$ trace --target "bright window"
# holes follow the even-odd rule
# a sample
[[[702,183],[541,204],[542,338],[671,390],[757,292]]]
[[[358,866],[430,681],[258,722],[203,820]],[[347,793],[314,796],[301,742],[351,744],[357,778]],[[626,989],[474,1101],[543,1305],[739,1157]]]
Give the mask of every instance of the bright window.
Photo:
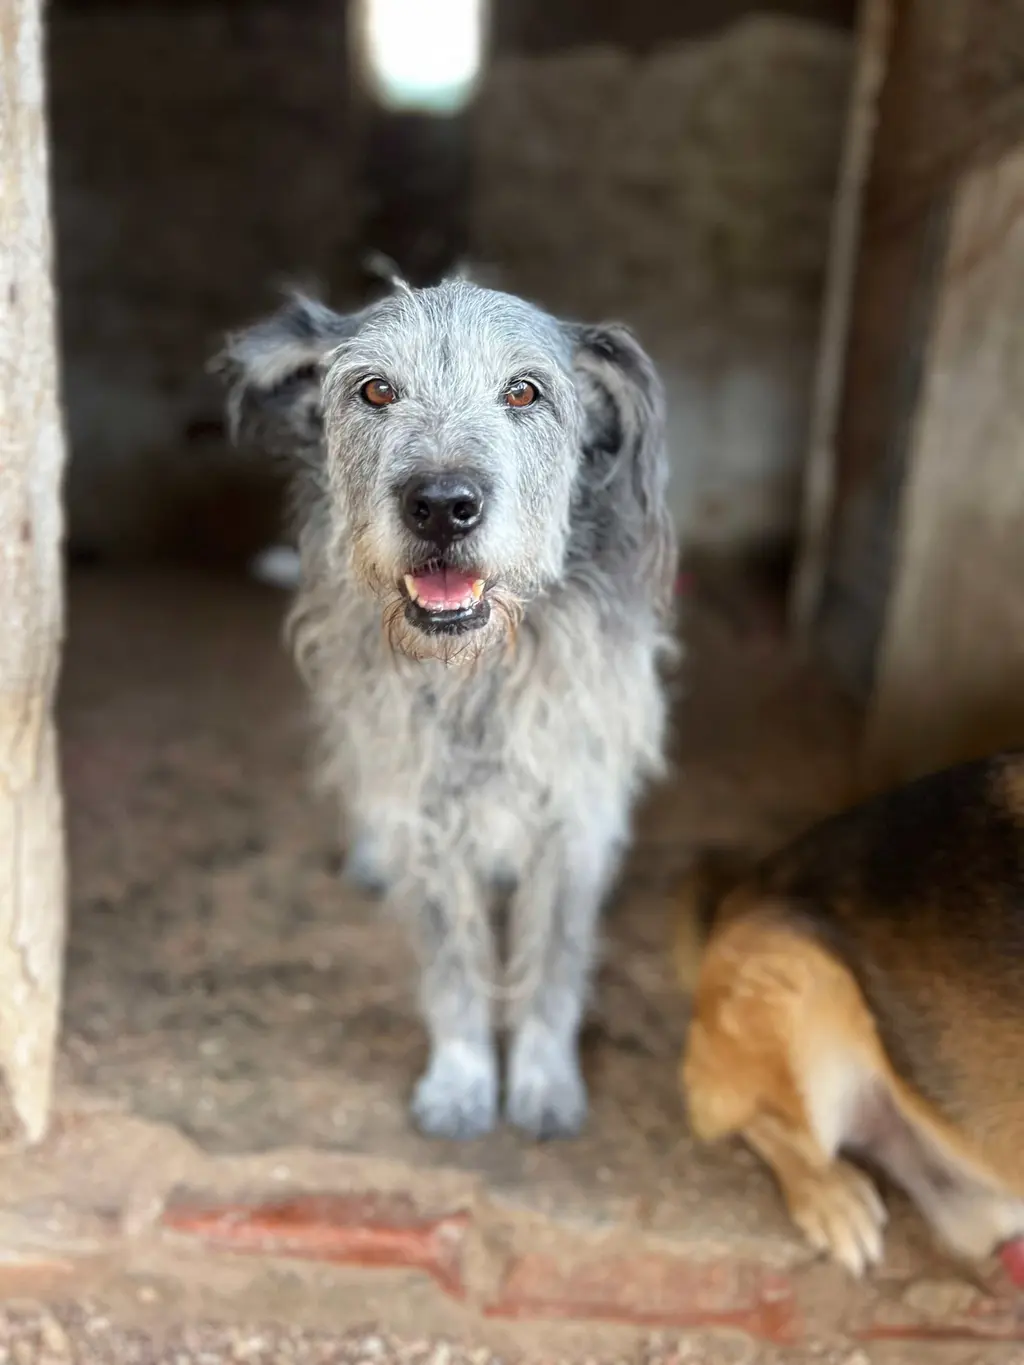
[[[380,103],[396,111],[448,114],[459,111],[473,95],[482,59],[485,0],[357,0],[356,17],[362,58],[371,90]]]

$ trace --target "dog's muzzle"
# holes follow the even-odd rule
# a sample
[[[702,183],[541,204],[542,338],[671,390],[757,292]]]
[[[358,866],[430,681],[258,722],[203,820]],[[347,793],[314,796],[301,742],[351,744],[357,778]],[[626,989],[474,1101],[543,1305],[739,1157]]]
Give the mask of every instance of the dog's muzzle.
[[[428,634],[457,634],[482,627],[490,618],[490,604],[486,596],[486,580],[470,572],[455,568],[437,560],[404,575],[403,584],[407,599],[405,613],[408,622]]]
[[[408,480],[398,492],[401,517],[406,528],[432,553],[430,559],[406,573],[402,582],[407,596],[406,618],[413,626],[429,634],[457,634],[484,626],[490,617],[485,578],[471,570],[448,562],[450,548],[479,528],[485,516],[485,493],[480,481],[467,471],[420,473]]]

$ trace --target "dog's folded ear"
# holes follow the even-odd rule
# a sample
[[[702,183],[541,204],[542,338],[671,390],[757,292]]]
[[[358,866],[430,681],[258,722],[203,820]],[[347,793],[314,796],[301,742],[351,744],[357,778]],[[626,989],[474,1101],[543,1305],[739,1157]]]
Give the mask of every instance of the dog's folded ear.
[[[663,390],[655,366],[629,329],[620,324],[576,327],[575,369],[584,407],[582,490],[591,514],[607,525],[608,534],[600,537],[605,557],[614,557],[623,571],[632,568],[644,577],[661,611],[671,613],[676,565],[676,542],[667,502],[668,466],[665,445],[665,414]]]
[[[321,384],[324,361],[356,329],[358,317],[338,314],[316,300],[297,293],[290,296],[285,306],[268,318],[228,336],[223,351],[210,363],[210,370],[221,378],[227,390],[227,409],[232,439],[254,443],[279,456],[312,456],[320,451],[322,432]]]

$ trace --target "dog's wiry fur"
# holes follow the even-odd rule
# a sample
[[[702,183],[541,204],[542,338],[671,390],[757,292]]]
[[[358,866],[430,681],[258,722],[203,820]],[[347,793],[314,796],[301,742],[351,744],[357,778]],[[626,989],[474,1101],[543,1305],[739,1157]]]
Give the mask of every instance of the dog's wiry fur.
[[[1010,754],[934,774],[827,821],[723,890],[722,880],[696,875],[682,899],[677,948],[680,976],[692,980],[696,919],[711,929],[697,977],[693,1018],[680,1074],[693,1127],[705,1140],[741,1133],[774,1169],[794,1219],[816,1247],[830,1251],[857,1274],[881,1256],[885,1209],[868,1175],[839,1157],[844,1152],[867,1158],[905,1188],[948,1246],[966,1256],[981,1257],[1024,1233],[1024,755]]]
[[[222,360],[236,426],[273,448],[303,457],[298,499],[303,582],[290,619],[295,652],[312,693],[321,738],[322,776],[341,797],[355,875],[382,890],[413,927],[422,962],[422,1002],[432,1050],[412,1104],[422,1130],[451,1137],[484,1133],[495,1123],[499,1098],[495,1029],[510,1029],[505,1108],[509,1120],[537,1136],[573,1133],[585,1117],[586,1097],[577,1059],[577,1038],[594,947],[598,912],[619,862],[637,788],[660,767],[665,709],[658,665],[669,651],[674,543],[666,505],[661,391],[650,361],[625,329],[564,324],[521,300],[459,280],[426,290],[399,289],[352,317],[297,296],[277,316],[231,338]],[[486,576],[491,613],[482,628],[460,634],[427,633],[409,621],[400,584],[418,551],[398,513],[395,490],[410,473],[470,466],[487,486],[489,512],[480,528],[448,550],[448,563]],[[508,892],[509,941],[503,993],[490,988],[502,974],[489,921],[496,895]],[[502,390],[522,374],[538,385],[544,400],[518,413],[501,405]],[[401,397],[383,413],[359,401],[360,383],[383,374]]]

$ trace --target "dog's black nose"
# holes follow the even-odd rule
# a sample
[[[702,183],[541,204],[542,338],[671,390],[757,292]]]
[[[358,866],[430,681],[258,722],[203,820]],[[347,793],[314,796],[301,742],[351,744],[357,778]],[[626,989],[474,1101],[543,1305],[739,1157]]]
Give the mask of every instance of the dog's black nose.
[[[417,537],[443,547],[468,534],[479,526],[483,516],[484,500],[483,490],[475,480],[462,472],[414,476],[400,491],[400,506],[404,523]]]

